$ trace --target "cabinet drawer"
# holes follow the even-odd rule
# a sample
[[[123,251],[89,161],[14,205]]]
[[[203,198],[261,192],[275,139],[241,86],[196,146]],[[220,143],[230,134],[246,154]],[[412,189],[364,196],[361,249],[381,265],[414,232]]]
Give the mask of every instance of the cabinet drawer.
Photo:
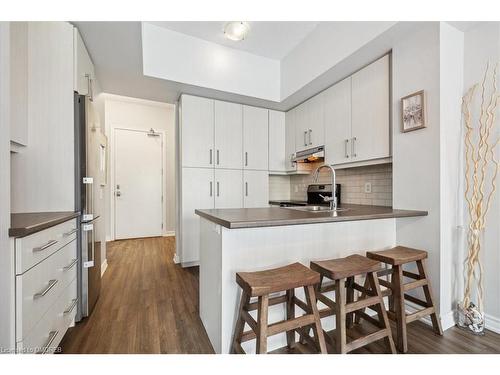
[[[77,308],[77,282],[75,278],[66,288],[48,311],[25,338],[17,343],[17,351],[20,353],[53,353],[60,342],[71,323],[74,320]]]
[[[42,317],[46,313],[69,284],[76,278],[77,272],[77,261],[76,240],[74,240],[61,249],[22,275],[16,277],[16,333],[17,341],[22,340]]]
[[[48,257],[62,247],[76,238],[77,232],[77,220],[73,219],[42,231],[25,237],[16,239],[16,274],[20,275],[35,265]]]

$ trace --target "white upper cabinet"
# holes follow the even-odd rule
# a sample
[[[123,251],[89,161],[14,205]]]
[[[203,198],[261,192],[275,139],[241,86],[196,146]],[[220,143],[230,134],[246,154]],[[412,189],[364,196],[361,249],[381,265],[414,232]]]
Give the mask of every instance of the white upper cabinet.
[[[305,102],[294,108],[295,112],[294,120],[295,124],[295,137],[296,151],[298,151],[324,145],[324,136],[325,132],[324,119],[324,94],[320,93]]]
[[[244,170],[243,173],[243,207],[245,208],[268,207],[269,203],[269,176],[267,171]]]
[[[268,146],[269,148],[268,134],[269,110],[262,108],[248,106],[244,105],[243,108],[243,169],[262,170],[268,170]]]
[[[269,172],[287,172],[286,153],[286,130],[285,113],[279,111],[269,110],[269,148],[268,146],[269,154]]]
[[[306,107],[305,103],[304,103],[292,109],[295,127],[295,151],[300,151],[308,148],[309,141],[308,134],[308,129],[309,129],[307,121]]]
[[[390,157],[390,152],[389,77],[389,56],[386,55],[353,75],[352,80],[352,161],[367,160]]]
[[[324,113],[325,133],[325,163],[335,165],[352,161],[351,160],[351,78],[349,77],[331,87],[324,92],[324,97],[325,109]]]
[[[74,90],[81,95],[89,96],[90,99],[93,100],[94,90],[94,84],[96,80],[94,66],[83,40],[80,34],[76,28],[74,28]]]
[[[215,161],[214,132],[214,101],[210,99],[186,95],[182,95],[179,112],[180,118],[179,122],[181,141],[181,145],[182,167],[206,167],[204,168],[214,167]]]
[[[28,143],[28,72],[28,22],[11,22],[10,33],[10,98],[11,110],[10,133],[11,141],[17,145],[26,146]]]
[[[297,170],[297,164],[291,161],[294,154],[296,150],[296,126],[295,122],[296,114],[296,109],[293,109],[285,113],[285,170],[288,172]]]
[[[215,188],[214,192],[215,196],[215,208],[241,208],[243,205],[243,170],[223,169],[215,169]]]
[[[233,103],[219,101],[215,101],[215,168],[242,169],[243,163],[243,142],[242,105]]]

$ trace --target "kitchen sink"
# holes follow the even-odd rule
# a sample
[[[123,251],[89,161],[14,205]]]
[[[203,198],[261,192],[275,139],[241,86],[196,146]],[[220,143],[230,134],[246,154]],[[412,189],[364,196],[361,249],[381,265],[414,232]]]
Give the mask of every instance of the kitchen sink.
[[[349,210],[349,208],[338,208],[335,210],[331,210],[330,207],[326,206],[310,205],[306,206],[299,206],[285,207],[283,208],[301,211],[312,212],[340,212]]]

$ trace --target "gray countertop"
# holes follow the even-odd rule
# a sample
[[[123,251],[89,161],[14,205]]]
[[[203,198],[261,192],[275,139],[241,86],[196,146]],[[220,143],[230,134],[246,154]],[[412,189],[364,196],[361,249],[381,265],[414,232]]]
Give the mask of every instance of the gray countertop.
[[[427,211],[406,210],[396,209],[390,207],[361,205],[345,204],[341,206],[349,210],[337,212],[334,216],[331,212],[308,212],[279,207],[254,208],[232,209],[199,209],[195,210],[196,214],[208,220],[230,229],[251,228],[277,226],[309,224],[335,222],[365,220],[407,217],[424,216],[428,215]]]
[[[78,212],[38,212],[36,213],[19,213],[11,214],[11,226],[9,230],[9,237],[23,237],[40,231],[80,216]]]

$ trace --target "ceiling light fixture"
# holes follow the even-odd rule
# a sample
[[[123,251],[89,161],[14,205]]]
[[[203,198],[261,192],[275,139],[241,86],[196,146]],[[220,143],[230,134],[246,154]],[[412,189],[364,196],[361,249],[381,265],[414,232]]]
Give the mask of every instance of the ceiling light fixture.
[[[232,21],[234,22],[229,22],[225,25],[224,32],[225,36],[229,39],[235,41],[239,41],[244,40],[250,30],[250,26],[248,22],[238,21]]]

